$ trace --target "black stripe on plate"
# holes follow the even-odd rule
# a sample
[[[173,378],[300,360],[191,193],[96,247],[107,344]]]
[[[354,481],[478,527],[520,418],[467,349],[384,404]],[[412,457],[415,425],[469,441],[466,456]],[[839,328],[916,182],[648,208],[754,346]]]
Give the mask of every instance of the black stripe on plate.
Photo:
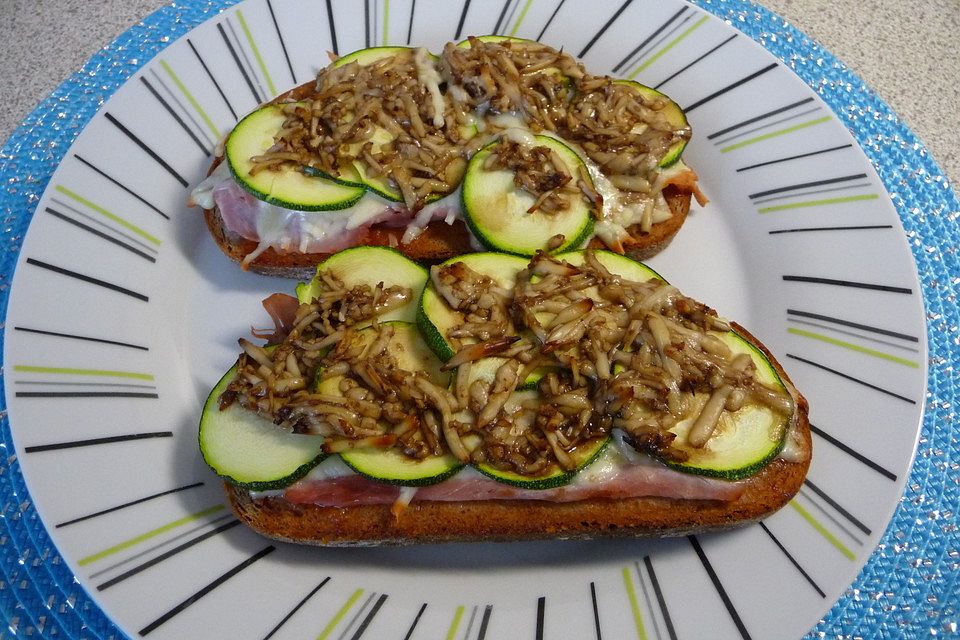
[[[846,144],[837,146],[800,154],[758,163],[740,168],[736,169],[737,172],[747,171],[748,170],[770,165],[818,155],[832,152],[852,147],[852,144]]]
[[[728,85],[703,98],[684,108],[684,112],[689,112],[751,81],[778,67],[778,63],[771,63],[771,64],[752,73],[747,76]]]
[[[815,493],[835,510],[857,528],[867,535],[873,534],[870,528],[844,508],[810,480],[808,478],[804,480],[804,484],[810,488]]]
[[[128,244],[117,238],[72,218],[49,207],[45,207],[45,211],[57,218],[89,233],[135,254],[151,262],[157,262],[155,257],[133,246]]]
[[[139,293],[112,283],[70,270],[60,267],[32,258],[28,258],[25,263],[62,275],[69,277],[114,291],[121,293],[145,302],[149,301],[148,296]]]
[[[751,199],[756,199],[762,197],[806,188],[833,184],[855,180],[864,179],[868,177],[866,173],[859,174],[802,183],[786,186],[755,193],[748,196]]]
[[[849,225],[845,226],[833,226],[811,227],[798,227],[783,229],[772,230],[768,232],[770,235],[789,233],[816,232],[829,231],[849,231],[872,230],[888,230],[894,227],[891,225]]]
[[[370,32],[371,28],[370,19],[370,5],[369,7],[370,0],[364,0],[364,15],[365,37],[365,48],[370,48],[371,44],[370,39]]]
[[[140,630],[139,635],[146,636],[177,615],[195,603],[203,597],[221,585],[232,577],[275,550],[275,546],[270,545],[234,567],[176,606]]]
[[[505,31],[513,22],[517,11],[520,5],[521,0],[517,0],[516,4],[513,4],[508,14],[503,26]]]
[[[414,17],[416,9],[416,0],[411,0],[411,7],[407,33],[406,39],[406,43],[408,46],[411,42],[412,36],[412,32],[414,21]]]
[[[511,4],[513,0],[506,0],[499,15],[496,23],[494,28],[492,32],[494,34],[499,34],[500,29],[508,8]]]
[[[718,576],[712,566],[698,541],[696,536],[687,536],[688,539],[722,601],[727,611],[744,640],[750,640],[751,637],[722,584]]]
[[[783,275],[782,280],[790,282],[797,282],[829,285],[880,291],[893,293],[912,294],[913,292],[911,288],[879,284],[818,277],[791,275]]]
[[[813,319],[840,325],[886,336],[897,338],[915,343],[919,343],[919,338],[915,336],[876,327],[864,324],[841,319],[822,314],[802,311],[788,308],[787,311],[788,316],[795,316]]]
[[[74,158],[98,174],[126,192],[160,215],[165,219],[169,220],[169,216],[154,205],[135,192],[88,161],[77,154],[73,154]]]
[[[291,78],[294,85],[298,84],[296,75],[293,68],[285,43],[284,39],[277,20],[272,4],[271,0],[266,0],[270,15],[282,49],[289,70],[291,74]]]
[[[224,30],[222,21],[216,25],[223,41],[226,45],[231,56],[242,75],[257,104],[264,102],[257,90],[244,65],[240,59],[232,43]]]
[[[181,127],[196,144],[207,158],[211,156],[210,152],[205,145],[181,117],[150,83],[145,76],[140,76],[140,80],[150,93],[161,105],[168,113]]]
[[[810,365],[827,372],[887,395],[911,404],[916,404],[916,401],[904,396],[841,372],[826,366],[796,355],[787,353],[787,357]]]
[[[543,640],[544,636],[545,601],[545,597],[541,596],[537,601],[536,625],[535,636],[536,640]]]
[[[101,445],[149,439],[164,438],[173,438],[173,432],[169,431],[163,432],[148,432],[72,441],[30,446],[24,448],[26,453],[33,453]]]
[[[591,39],[578,55],[581,59],[592,48],[599,39],[619,17],[623,13],[633,0],[626,0],[614,14]]]
[[[630,52],[616,65],[611,70],[616,73],[630,60],[639,52],[647,46],[650,42],[667,28],[683,14],[689,10],[689,6],[683,6],[676,12],[665,22],[658,27],[652,32],[634,49]]]
[[[545,33],[549,27],[552,23],[554,19],[563,5],[566,0],[560,0],[556,7],[543,27],[537,37],[537,41],[542,40]]]
[[[335,23],[331,0],[326,0],[326,5],[328,21],[328,25],[331,38],[332,48],[334,54],[339,55]]]
[[[101,392],[87,391],[81,392],[19,392],[15,393],[15,397],[22,398],[44,398],[48,399],[59,398],[130,398],[157,399],[159,396],[155,393],[123,392]]]
[[[118,346],[145,351],[150,349],[145,346],[129,343],[99,338],[39,329],[15,326],[14,330],[48,336],[58,337]]]
[[[600,625],[599,609],[595,583],[590,581],[590,593],[596,636],[596,640],[602,640],[601,623]]]
[[[454,38],[456,40],[460,39],[466,16],[470,6],[471,0],[465,0],[464,4],[457,26]]]
[[[284,616],[281,620],[262,640],[270,640],[282,626],[325,585],[332,579],[329,576],[325,578],[315,587]]]
[[[811,423],[810,428],[811,432],[819,436],[856,460],[892,481],[896,481],[898,476],[884,467],[824,431]]]
[[[60,528],[118,511],[129,507],[147,502],[160,497],[203,486],[203,481],[178,487],[154,494],[105,509],[56,524],[54,528]]]
[[[481,619],[481,623],[478,631],[477,640],[485,640],[486,635],[489,622],[492,612],[493,605],[486,605],[484,609],[483,615]]]
[[[350,640],[359,640],[388,597],[386,594],[381,594],[354,634]]]
[[[427,603],[423,603],[417,613],[414,619],[405,636],[404,635],[404,640],[410,640],[410,639],[420,620],[427,607]]]
[[[677,640],[676,632],[666,604],[664,596],[652,564],[650,555],[644,557],[643,561],[649,576],[659,608],[663,617],[669,636],[672,640]]]
[[[827,598],[825,593],[802,567],[793,556],[783,545],[762,521],[758,523],[761,528],[768,536],[802,576],[822,598]]]
[[[801,105],[815,101],[813,97],[809,97],[778,108],[735,124],[707,136],[707,139],[710,140],[743,127],[784,112]]]
[[[156,565],[185,550],[207,539],[232,528],[240,524],[239,520],[234,519],[229,522],[189,540],[147,561],[136,566],[101,584],[95,588],[99,591],[103,591],[151,567]]]
[[[736,32],[706,52],[683,67],[655,85],[653,88],[658,89],[664,84],[675,78],[703,60],[722,47],[736,38],[738,34]]]
[[[145,152],[180,183],[185,188],[189,186],[187,181],[163,159],[145,143],[120,122],[109,112],[104,112],[104,117],[116,127],[133,142]]]
[[[763,198],[753,200],[754,205],[758,205],[770,202],[781,202],[788,199],[799,198],[851,190],[868,189],[872,186],[869,181],[865,181],[833,187],[807,190],[800,190],[789,193],[779,194]]]
[[[237,114],[222,88],[221,86],[208,67],[191,40],[187,37],[187,43],[205,72],[211,81],[228,108],[234,120],[238,119]]]

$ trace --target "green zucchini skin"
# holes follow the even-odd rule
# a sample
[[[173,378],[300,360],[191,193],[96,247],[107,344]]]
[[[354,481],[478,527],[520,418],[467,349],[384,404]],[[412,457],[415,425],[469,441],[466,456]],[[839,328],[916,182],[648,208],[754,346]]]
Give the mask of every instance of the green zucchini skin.
[[[262,491],[282,489],[300,479],[328,456],[323,449],[323,437],[289,433],[254,413],[234,404],[222,412],[219,407],[219,397],[236,376],[236,365],[225,373],[209,394],[202,411],[198,433],[199,447],[205,462],[216,474],[231,484],[252,491]]]
[[[365,283],[373,287],[382,282],[385,287],[400,286],[411,289],[411,298],[409,302],[380,316],[379,321],[384,322],[398,320],[408,322],[415,321],[422,293],[429,280],[429,273],[424,267],[408,258],[399,251],[391,247],[369,246],[360,246],[342,250],[328,257],[317,266],[317,275],[308,283],[299,283],[296,288],[297,297],[301,303],[310,302],[321,289],[319,281],[323,273],[329,273],[337,277],[349,288]]]
[[[506,170],[487,171],[483,166],[495,142],[479,150],[470,160],[462,184],[461,198],[465,222],[475,237],[489,250],[531,257],[537,250],[545,250],[550,239],[560,234],[565,238],[561,245],[553,249],[551,253],[562,252],[581,246],[593,235],[595,207],[582,197],[574,197],[569,209],[552,214],[536,211],[530,214],[526,211],[535,200],[531,195],[517,190],[513,183],[513,174]],[[534,137],[538,146],[546,146],[557,152],[567,165],[571,175],[581,175],[582,160],[572,149],[555,138],[539,135]]]
[[[417,310],[416,323],[427,343],[440,359],[445,362],[455,355],[455,351],[445,336],[452,326],[462,321],[460,314],[449,307],[431,280],[423,290]],[[507,254],[491,252],[480,252],[455,257],[443,262],[440,266],[461,262],[477,273],[491,277],[504,287],[512,288],[517,273],[527,267],[528,261],[523,258]]]
[[[484,475],[504,484],[527,490],[542,490],[553,489],[570,483],[580,471],[589,466],[603,451],[610,443],[612,437],[608,436],[595,439],[584,444],[573,454],[577,463],[575,469],[565,470],[557,465],[552,465],[546,473],[532,477],[525,476],[509,471],[500,470],[487,464],[477,464],[473,465],[475,469]]]
[[[465,465],[450,454],[429,457],[421,460],[413,460],[396,451],[364,448],[340,452],[340,458],[356,472],[372,480],[385,483],[406,486],[423,486],[438,483],[456,474]],[[397,368],[408,371],[427,370],[432,381],[442,383],[446,375],[440,371],[441,363],[430,350],[413,324],[400,321],[383,322],[393,328],[394,334],[387,348],[397,359]],[[340,377],[333,377],[319,382],[316,389],[324,394],[342,395],[339,388]],[[362,329],[358,335],[373,334],[372,329]]]
[[[675,101],[657,90],[632,80],[615,80],[615,84],[630,86],[645,98],[660,100],[666,103],[661,110],[667,121],[677,130],[687,128],[689,124],[684,112]],[[666,168],[675,164],[681,157],[687,145],[687,140],[681,140],[672,145],[658,163],[659,168]]]
[[[277,105],[269,105],[251,113],[238,123],[229,136],[225,145],[225,159],[233,176],[240,186],[259,199],[282,208],[313,212],[333,211],[346,209],[354,205],[363,197],[365,190],[359,187],[338,182],[319,175],[311,175],[289,166],[278,170],[266,170],[252,173],[253,164],[250,159],[265,152],[274,142],[274,136],[285,119],[281,107]]]

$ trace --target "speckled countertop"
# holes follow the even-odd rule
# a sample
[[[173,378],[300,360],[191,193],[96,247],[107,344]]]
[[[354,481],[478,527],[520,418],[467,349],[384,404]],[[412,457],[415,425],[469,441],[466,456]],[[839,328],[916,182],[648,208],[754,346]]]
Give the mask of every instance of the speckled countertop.
[[[822,44],[863,78],[904,120],[921,139],[954,185],[960,183],[960,51],[955,38],[960,29],[960,0],[926,0],[917,4],[895,0],[764,0],[763,4]],[[0,101],[0,141],[4,141],[38,102],[103,46],[144,16],[166,3],[161,0],[105,0],[99,3],[82,0],[3,0],[4,10],[0,16],[0,75],[4,100]]]

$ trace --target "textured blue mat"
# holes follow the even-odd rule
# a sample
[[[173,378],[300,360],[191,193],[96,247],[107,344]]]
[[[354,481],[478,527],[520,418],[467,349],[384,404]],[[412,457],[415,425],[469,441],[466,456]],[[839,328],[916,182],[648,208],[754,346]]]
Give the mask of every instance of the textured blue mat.
[[[851,71],[819,45],[766,9],[738,0],[695,0],[699,6],[736,26],[789,66],[828,103],[857,139],[891,194],[909,240],[923,287],[931,355],[925,417],[916,460],[898,508],[882,540],[857,579],[808,638],[908,638],[952,636],[960,633],[960,537],[956,521],[960,506],[960,431],[953,404],[958,399],[955,363],[960,363],[960,312],[957,305],[960,271],[958,256],[960,200],[922,144],[882,100]],[[36,205],[61,158],[97,109],[138,69],[178,37],[235,2],[231,0],[188,2],[161,9],[121,35],[38,105],[0,150],[0,179],[5,186],[0,195],[3,224],[0,235],[0,315],[6,316],[7,296],[21,242]],[[0,423],[0,445],[7,453],[0,461],[0,609],[7,624],[0,637],[124,638],[82,589],[56,553],[31,503],[13,449],[5,410]]]

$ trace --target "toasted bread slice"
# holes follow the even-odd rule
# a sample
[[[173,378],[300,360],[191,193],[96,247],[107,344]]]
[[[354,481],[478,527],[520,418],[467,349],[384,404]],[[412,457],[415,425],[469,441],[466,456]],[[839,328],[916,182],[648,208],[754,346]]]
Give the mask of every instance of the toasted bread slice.
[[[281,497],[258,497],[227,483],[226,494],[237,517],[259,533],[278,540],[324,546],[374,546],[448,542],[509,541],[552,538],[565,539],[585,539],[615,537],[664,537],[727,529],[757,521],[780,509],[800,490],[809,466],[812,449],[807,400],[797,391],[777,361],[757,339],[736,324],[735,330],[759,348],[777,371],[795,401],[795,418],[791,433],[794,442],[792,459],[777,458],[749,479],[742,480],[747,490],[735,501],[690,500],[649,497],[625,499],[593,499],[563,503],[523,500],[505,500],[458,502],[412,502],[397,518],[389,505],[326,507],[289,503]]]
[[[434,263],[474,251],[469,231],[461,219],[449,224],[443,221],[432,221],[417,238],[406,244],[400,242],[405,229],[376,224],[369,229],[358,245],[396,247],[411,259],[421,262]],[[636,260],[646,259],[664,249],[683,225],[690,208],[691,194],[671,185],[664,193],[673,215],[664,222],[654,225],[649,233],[643,234],[636,225],[628,229],[632,236],[624,243],[625,253]],[[253,272],[275,276],[308,279],[314,275],[316,265],[330,254],[312,253],[280,252],[271,247],[251,261],[247,268]],[[238,236],[227,230],[217,210],[203,210],[207,226],[220,249],[230,258],[239,263],[257,248],[258,243]],[[590,246],[602,248],[602,241],[594,239]]]
[[[413,260],[430,263],[441,262],[457,255],[474,251],[476,245],[463,221],[458,220],[451,224],[441,221],[431,222],[418,237],[409,243],[401,243],[405,229],[381,224],[372,226],[359,241],[358,245],[395,247]],[[665,248],[684,224],[690,209],[692,192],[676,185],[669,185],[663,192],[672,213],[670,218],[653,226],[648,233],[640,232],[640,225],[634,225],[627,230],[630,236],[623,244],[625,253],[635,259],[642,260],[651,257]],[[311,278],[314,274],[316,266],[330,254],[315,253],[281,252],[271,247],[246,264],[246,269],[266,275],[294,278]],[[206,223],[219,248],[232,260],[242,264],[245,257],[257,249],[258,243],[229,232],[217,209],[204,209]],[[311,81],[298,86],[274,98],[271,103],[297,101],[309,97],[314,90],[315,83]],[[604,248],[603,243],[595,237],[590,243],[591,247]],[[211,173],[223,159],[218,156],[210,166]],[[333,212],[324,215],[338,215]]]

